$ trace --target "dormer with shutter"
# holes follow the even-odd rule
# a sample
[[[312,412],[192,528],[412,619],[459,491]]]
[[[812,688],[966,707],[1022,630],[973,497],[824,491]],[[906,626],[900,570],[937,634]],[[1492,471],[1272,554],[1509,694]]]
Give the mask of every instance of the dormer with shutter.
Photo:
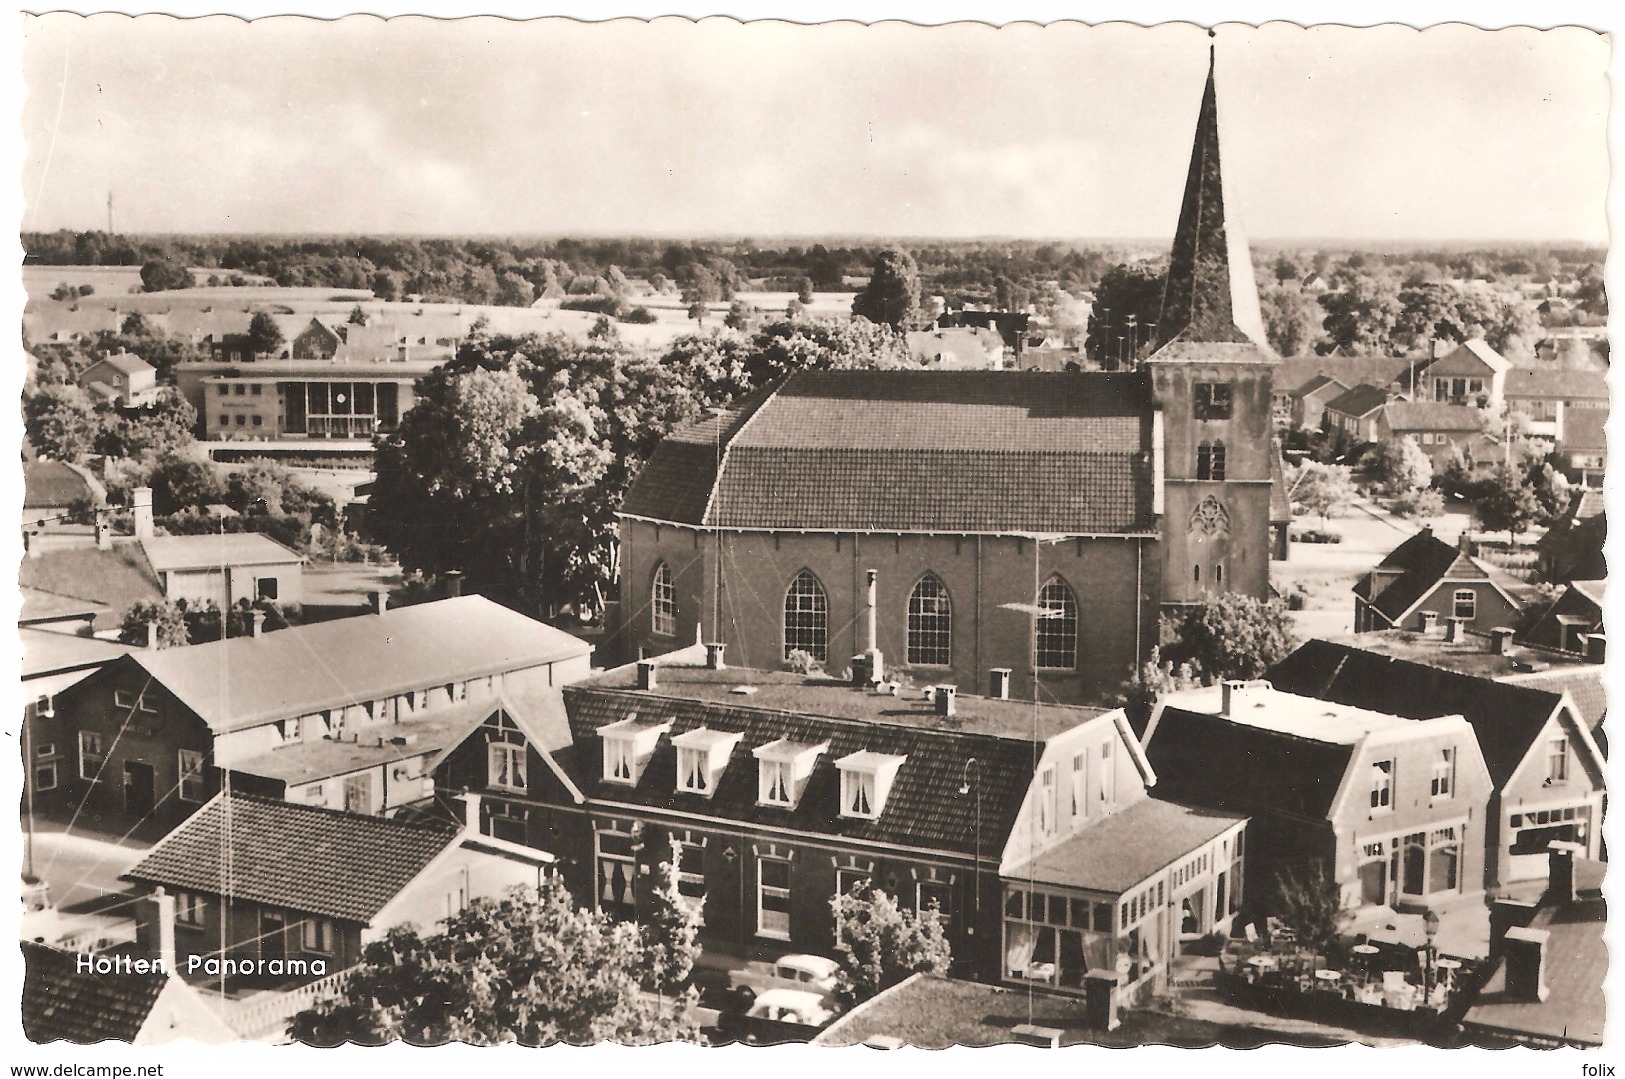
[[[637,784],[662,734],[670,730],[672,724],[670,720],[641,719],[634,711],[621,721],[597,728],[603,746],[603,777],[605,781],[632,786]]]
[[[677,769],[676,788],[678,792],[697,794],[707,798],[712,796],[735,747],[742,737],[742,733],[721,731],[700,727],[674,737],[671,742],[677,751]]]
[[[846,818],[865,819],[878,819],[883,811],[886,800],[898,770],[907,760],[907,756],[861,751],[846,756],[835,762],[841,773],[841,816]]]
[[[819,755],[827,751],[829,743],[801,743],[786,739],[780,739],[752,750],[759,763],[759,805],[795,808]]]

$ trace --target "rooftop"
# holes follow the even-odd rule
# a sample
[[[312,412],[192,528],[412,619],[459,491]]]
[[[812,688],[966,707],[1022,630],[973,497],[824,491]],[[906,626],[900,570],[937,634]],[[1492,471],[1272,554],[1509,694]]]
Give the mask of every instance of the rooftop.
[[[230,894],[237,901],[252,902],[367,924],[441,853],[462,838],[461,829],[415,826],[375,817],[240,795],[216,797],[161,841],[121,879],[214,895]]]
[[[1409,721],[1398,716],[1280,691],[1260,684],[1243,689],[1229,713],[1222,712],[1222,686],[1213,686],[1181,691],[1168,695],[1167,702],[1170,707],[1217,716],[1231,722],[1330,744],[1354,745],[1371,732],[1406,726]]]
[[[165,572],[225,566],[239,566],[281,564],[304,561],[303,556],[263,534],[254,532],[242,532],[171,536],[156,536],[140,540],[154,571]]]
[[[1120,811],[1088,825],[1068,840],[1048,849],[1006,874],[1011,877],[1120,895],[1231,828],[1245,821],[1246,817],[1190,807],[1151,797],[1136,799]]]

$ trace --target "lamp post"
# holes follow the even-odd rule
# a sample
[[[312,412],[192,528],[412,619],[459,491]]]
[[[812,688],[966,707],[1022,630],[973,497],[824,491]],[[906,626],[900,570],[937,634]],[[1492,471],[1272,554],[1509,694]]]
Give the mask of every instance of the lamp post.
[[[1430,909],[1424,914],[1424,927],[1426,938],[1426,967],[1424,971],[1424,1000],[1431,1000],[1437,957],[1436,937],[1440,927],[1440,919],[1437,913]]]

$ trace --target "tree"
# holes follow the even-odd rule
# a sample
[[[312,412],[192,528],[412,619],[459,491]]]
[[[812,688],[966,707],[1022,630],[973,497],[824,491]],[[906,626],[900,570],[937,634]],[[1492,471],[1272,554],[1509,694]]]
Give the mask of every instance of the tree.
[[[1300,505],[1308,512],[1318,515],[1324,529],[1329,518],[1338,515],[1353,500],[1354,488],[1349,468],[1345,466],[1305,462],[1296,472],[1288,486],[1291,501]]]
[[[1314,343],[1321,338],[1324,312],[1315,299],[1293,287],[1265,289],[1261,296],[1261,311],[1269,344],[1282,356],[1295,356],[1308,355]]]
[[[25,431],[29,442],[40,455],[69,462],[77,462],[92,452],[102,426],[101,420],[83,390],[72,384],[50,384],[27,396],[24,405]]]
[[[897,246],[881,250],[873,265],[869,282],[853,299],[852,313],[873,323],[899,330],[911,328],[918,321],[920,306],[920,287],[918,267],[912,255]]]
[[[940,911],[934,905],[920,912],[901,908],[893,897],[861,880],[848,893],[836,895],[831,902],[835,923],[836,946],[840,967],[837,995],[847,1008],[866,1000],[915,973],[947,973],[952,958]]]
[[[142,265],[140,273],[143,291],[152,292],[190,288],[193,283],[192,275],[185,266],[172,263],[167,258],[150,260]]]
[[[500,899],[479,898],[445,921],[443,931],[427,937],[411,927],[397,927],[365,948],[361,962],[339,993],[292,1017],[288,1032],[296,1040],[325,1047],[344,1043],[379,1044],[400,1040],[423,1046],[458,1041],[486,1045],[514,1041],[531,1047],[555,1043],[588,1044],[609,1040],[635,1044],[699,1040],[698,1027],[686,1014],[695,999],[692,991],[671,1002],[644,997],[640,986],[649,973],[639,928],[575,906],[558,876],[550,875],[535,889],[516,889]]]
[[[274,317],[266,312],[256,312],[251,318],[247,335],[250,348],[256,354],[278,354],[284,343],[284,336]]]
[[[1430,486],[1433,476],[1432,461],[1411,436],[1393,436],[1381,443],[1369,456],[1369,473],[1381,486],[1384,494],[1395,497]]]
[[[1137,262],[1115,266],[1103,275],[1095,291],[1096,299],[1090,314],[1084,349],[1089,358],[1110,369],[1131,361],[1155,336],[1155,326],[1160,314],[1167,268],[1159,263]]]
[[[187,624],[183,611],[177,604],[166,601],[140,601],[126,610],[121,621],[118,640],[127,645],[160,649],[183,646],[190,643]]]
[[[1515,542],[1515,536],[1525,531],[1541,514],[1542,508],[1525,472],[1503,464],[1497,467],[1488,479],[1476,506],[1480,524],[1488,531],[1506,531],[1510,542]]]
[[[1190,672],[1208,680],[1255,679],[1288,655],[1297,645],[1290,612],[1279,599],[1258,599],[1239,593],[1227,593],[1201,607],[1180,616],[1166,616],[1163,630],[1164,646],[1160,652],[1175,672],[1189,666]]]
[[[1277,869],[1268,894],[1268,909],[1295,933],[1297,942],[1321,951],[1338,937],[1349,918],[1336,880],[1323,861],[1317,860]]]

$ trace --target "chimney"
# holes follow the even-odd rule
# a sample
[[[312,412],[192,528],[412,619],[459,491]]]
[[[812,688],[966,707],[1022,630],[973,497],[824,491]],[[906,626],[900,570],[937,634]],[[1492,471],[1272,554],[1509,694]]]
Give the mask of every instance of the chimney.
[[[1447,629],[1445,639],[1446,643],[1458,643],[1464,640],[1466,620],[1461,618],[1452,616],[1447,621]]]
[[[1547,895],[1551,901],[1562,904],[1572,903],[1578,898],[1575,869],[1575,859],[1585,851],[1580,844],[1564,841],[1553,841],[1548,844],[1549,877]]]
[[[1550,935],[1549,931],[1522,927],[1507,929],[1502,942],[1502,953],[1506,971],[1505,992],[1512,999],[1527,1002],[1544,1002],[1550,994],[1545,981],[1545,955]]]
[[[463,571],[457,570],[446,570],[443,575],[445,583],[446,597],[451,598],[460,597],[462,593]]]
[[[956,706],[957,686],[950,684],[942,684],[933,687],[933,697],[936,715],[943,717],[955,716]]]
[[[160,885],[150,897],[153,903],[157,931],[156,950],[163,971],[170,974],[176,973],[175,927],[175,896],[168,894]]]
[[[722,670],[726,668],[725,659],[726,642],[712,642],[705,645],[706,655],[706,668],[710,670]]]
[[[105,513],[97,511],[93,525],[95,545],[96,549],[104,551],[110,550],[112,546],[111,537],[111,531]]]
[[[132,494],[132,510],[134,535],[139,540],[150,539],[154,536],[153,513],[153,493],[150,487],[135,488]]]
[[[481,794],[469,790],[460,796],[465,808],[464,824],[464,833],[468,836],[480,836],[482,832],[481,811]]]
[[[885,671],[882,654],[878,647],[877,608],[877,570],[870,568],[867,572],[866,601],[866,645],[865,654],[868,660],[866,671],[868,684],[873,685],[883,680]]]
[[[1602,664],[1606,662],[1606,633],[1598,632],[1585,635],[1585,655],[1588,661],[1595,664]]]
[[[1425,610],[1420,613],[1420,629],[1423,634],[1430,635],[1434,634],[1437,629],[1438,617],[1438,612],[1429,610]]]
[[[251,636],[255,638],[262,637],[264,632],[264,625],[266,617],[266,611],[256,609],[250,612],[251,618]]]
[[[1506,655],[1509,649],[1509,645],[1515,633],[1514,629],[1507,627],[1498,627],[1491,630],[1490,635],[1490,653],[1497,655]]]
[[[1004,700],[1009,700],[1012,672],[1012,668],[990,668],[988,696],[993,699]]]
[[[385,613],[388,607],[388,592],[379,590],[370,592],[369,596],[371,609],[374,614],[381,615]]]
[[[657,673],[657,663],[651,659],[637,660],[637,689],[647,691],[656,689],[658,684]]]

